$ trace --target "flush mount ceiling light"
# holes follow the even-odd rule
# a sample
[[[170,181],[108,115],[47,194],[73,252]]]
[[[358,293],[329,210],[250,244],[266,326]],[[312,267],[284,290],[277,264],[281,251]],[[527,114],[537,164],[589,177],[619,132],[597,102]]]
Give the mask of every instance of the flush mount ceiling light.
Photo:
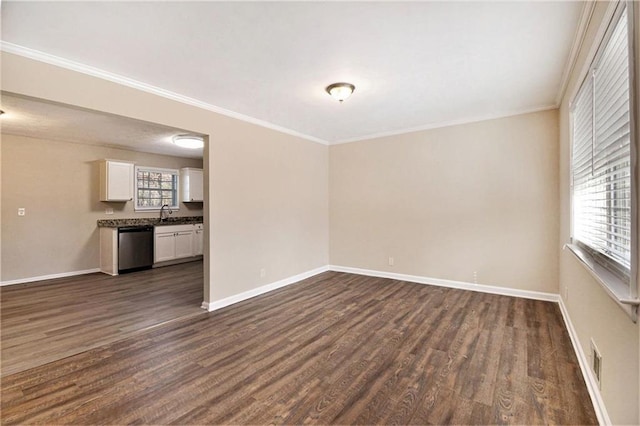
[[[334,83],[326,87],[326,92],[332,96],[332,97],[340,102],[342,102],[346,99],[352,94],[356,87],[352,84],[343,82]]]
[[[202,137],[189,135],[179,135],[173,137],[173,143],[180,147],[191,149],[196,149],[204,147],[204,142]]]

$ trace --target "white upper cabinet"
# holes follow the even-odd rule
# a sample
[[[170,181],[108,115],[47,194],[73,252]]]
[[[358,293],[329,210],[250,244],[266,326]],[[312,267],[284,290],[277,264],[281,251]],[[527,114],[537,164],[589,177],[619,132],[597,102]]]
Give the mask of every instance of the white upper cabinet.
[[[100,201],[114,201],[125,202],[133,199],[134,164],[129,162],[109,160],[104,160],[100,162]]]
[[[194,168],[180,168],[181,194],[181,198],[182,202],[202,202],[204,198],[203,177],[203,170]]]

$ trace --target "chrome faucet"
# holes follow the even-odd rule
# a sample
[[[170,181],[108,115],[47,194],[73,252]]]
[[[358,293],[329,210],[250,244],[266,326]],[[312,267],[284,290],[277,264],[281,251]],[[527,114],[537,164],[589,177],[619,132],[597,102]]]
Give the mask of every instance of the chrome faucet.
[[[161,207],[160,214],[160,221],[163,222],[167,220],[168,216],[168,215],[172,214],[172,210],[170,209],[169,205],[165,204]],[[166,215],[165,212],[165,208],[166,208],[168,213]]]

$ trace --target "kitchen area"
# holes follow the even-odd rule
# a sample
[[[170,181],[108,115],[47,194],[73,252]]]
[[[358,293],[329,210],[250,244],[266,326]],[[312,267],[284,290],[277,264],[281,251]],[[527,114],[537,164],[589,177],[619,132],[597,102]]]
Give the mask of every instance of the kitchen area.
[[[1,341],[2,376],[25,370],[124,338],[157,326],[206,313],[202,308],[204,285],[204,254],[206,223],[203,217],[206,189],[203,164],[203,146],[207,135],[33,98],[2,93],[1,125],[2,196]],[[197,147],[179,146],[186,140]]]
[[[152,250],[152,266],[166,265],[180,261],[202,259],[204,231],[203,213],[205,198],[203,151],[206,136],[194,132],[20,96],[3,93],[2,98],[2,204],[2,286],[103,271],[110,275],[137,268],[139,261],[123,254],[121,266],[118,261],[118,235],[106,231],[142,226],[159,226],[153,233],[153,245],[137,246],[132,252],[146,251],[147,259],[139,267],[149,266],[148,257]]]
[[[136,202],[136,207],[160,207],[157,218],[148,218],[101,219],[96,222],[100,230],[100,270],[105,274],[113,275],[197,260],[202,260],[204,241],[203,216],[191,216],[171,217],[175,203],[173,171],[156,169],[151,172],[143,171],[132,163],[114,160],[102,160],[100,164],[100,201],[105,202]],[[179,182],[176,186],[178,197],[184,203],[203,203],[203,170],[194,168],[182,168],[176,176]],[[145,192],[151,193],[149,197],[144,198]]]

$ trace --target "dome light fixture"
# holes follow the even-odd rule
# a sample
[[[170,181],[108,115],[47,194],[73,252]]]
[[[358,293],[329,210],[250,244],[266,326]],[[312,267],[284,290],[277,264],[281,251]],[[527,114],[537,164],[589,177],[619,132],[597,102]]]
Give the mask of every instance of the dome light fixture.
[[[339,83],[334,83],[326,87],[326,92],[341,103],[349,97],[354,92],[355,88],[354,84],[343,82],[337,82]]]
[[[204,142],[203,138],[199,136],[187,135],[178,135],[173,137],[173,143],[178,146],[183,148],[194,149],[204,148]]]

